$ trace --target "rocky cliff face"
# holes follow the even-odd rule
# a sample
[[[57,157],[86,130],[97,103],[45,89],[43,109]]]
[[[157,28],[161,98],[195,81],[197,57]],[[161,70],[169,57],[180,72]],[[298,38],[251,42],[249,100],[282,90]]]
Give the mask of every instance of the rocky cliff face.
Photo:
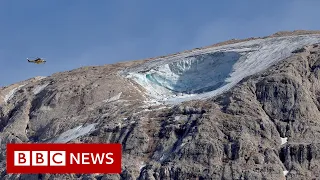
[[[85,67],[43,78],[35,78],[0,89],[0,179],[195,179],[320,179],[320,147],[318,139],[320,139],[320,46],[316,43],[302,45],[288,56],[258,72],[244,77],[233,86],[217,95],[188,99],[172,104],[149,96],[148,89],[139,82],[126,76],[121,72],[132,69],[136,69],[156,60],[135,61],[96,67]],[[117,175],[85,174],[57,175],[50,174],[32,175],[6,175],[5,167],[6,143],[17,143],[19,142],[60,142],[64,143],[79,142],[121,143],[123,147],[122,173]],[[173,92],[170,96],[188,95],[183,92]],[[269,38],[285,37],[286,33],[279,33]],[[304,33],[299,31],[288,35],[296,36]],[[266,58],[268,54],[255,58]],[[192,95],[198,95],[204,92],[196,92]]]

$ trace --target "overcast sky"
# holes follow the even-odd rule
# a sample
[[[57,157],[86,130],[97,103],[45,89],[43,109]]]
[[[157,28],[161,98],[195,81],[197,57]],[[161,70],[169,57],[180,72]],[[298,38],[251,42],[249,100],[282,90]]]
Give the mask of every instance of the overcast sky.
[[[48,76],[54,73],[69,70],[88,65],[100,65],[109,64],[121,61],[134,60],[163,55],[212,44],[234,38],[243,38],[269,35],[278,31],[302,29],[311,30],[320,30],[319,13],[320,1],[314,0],[218,0],[113,0],[0,0],[0,86],[7,85],[36,76]],[[42,65],[27,63],[26,57],[45,57],[48,62]]]

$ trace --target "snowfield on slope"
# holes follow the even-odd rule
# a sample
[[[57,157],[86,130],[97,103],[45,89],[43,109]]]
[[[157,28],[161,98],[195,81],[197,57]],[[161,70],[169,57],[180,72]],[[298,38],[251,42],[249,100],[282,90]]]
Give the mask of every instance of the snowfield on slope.
[[[92,124],[90,124],[84,127],[82,126],[84,125],[80,125],[61,134],[56,138],[51,142],[58,143],[66,143],[77,138],[81,136],[83,136],[95,130],[95,126],[98,124],[96,123]]]
[[[222,93],[230,89],[244,78],[251,75],[258,73],[266,69],[284,59],[292,55],[292,51],[301,48],[306,45],[320,43],[320,35],[296,35],[298,36],[277,37],[261,39],[257,39],[223,46],[200,49],[171,56],[156,59],[134,67],[121,71],[120,74],[135,81],[140,85],[145,88],[149,96],[153,99],[170,104],[175,104],[184,101],[211,97]]]
[[[13,89],[7,94],[6,94],[4,98],[4,102],[7,103],[13,98],[15,93],[23,87],[25,85],[21,85]]]
[[[49,83],[48,83],[38,86],[35,88],[33,90],[34,95],[36,95],[42,91],[43,89],[49,85]]]

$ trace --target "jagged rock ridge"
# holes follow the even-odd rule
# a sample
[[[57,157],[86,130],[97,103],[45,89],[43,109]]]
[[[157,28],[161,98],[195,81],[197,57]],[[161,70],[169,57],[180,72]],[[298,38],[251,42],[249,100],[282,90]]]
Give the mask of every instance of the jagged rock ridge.
[[[122,63],[96,67],[84,67],[71,71],[60,73],[44,78],[37,78],[1,88],[0,113],[0,153],[1,179],[67,179],[187,179],[319,179],[319,148],[320,90],[320,48],[314,40],[309,44],[301,44],[287,56],[256,73],[246,76],[227,90],[219,94],[201,99],[186,100],[176,104],[172,104],[150,97],[146,88],[132,79],[123,76],[123,72],[157,62],[164,63],[155,59]],[[66,175],[7,175],[5,171],[5,145],[9,142],[118,142],[123,145],[123,172],[118,175],[82,175],[78,174]],[[264,38],[283,38],[301,35],[313,37],[318,35],[299,32],[287,35],[282,34]],[[210,89],[189,92],[197,94],[210,91]],[[169,86],[179,90],[184,93],[180,86]],[[204,79],[210,84],[210,80]]]

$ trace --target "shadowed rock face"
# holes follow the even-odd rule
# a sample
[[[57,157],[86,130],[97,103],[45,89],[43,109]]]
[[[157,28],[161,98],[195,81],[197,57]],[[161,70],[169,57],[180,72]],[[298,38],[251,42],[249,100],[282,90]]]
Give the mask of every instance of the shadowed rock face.
[[[320,115],[320,45],[309,45],[295,52],[288,58],[260,73],[247,77],[228,91],[220,95],[207,99],[188,101],[175,105],[168,105],[154,102],[145,95],[145,89],[129,79],[119,75],[118,71],[145,62],[139,61],[96,67],[86,67],[53,75],[49,77],[32,79],[0,89],[0,97],[8,97],[0,99],[0,179],[163,179],[310,179],[318,179],[320,175],[319,163]],[[82,174],[60,175],[43,174],[39,175],[7,175],[5,169],[6,143],[27,142],[60,142],[80,142],[121,143],[123,148],[122,173],[118,175]],[[287,138],[287,143],[281,144],[281,138]],[[288,171],[285,177],[283,171]]]

